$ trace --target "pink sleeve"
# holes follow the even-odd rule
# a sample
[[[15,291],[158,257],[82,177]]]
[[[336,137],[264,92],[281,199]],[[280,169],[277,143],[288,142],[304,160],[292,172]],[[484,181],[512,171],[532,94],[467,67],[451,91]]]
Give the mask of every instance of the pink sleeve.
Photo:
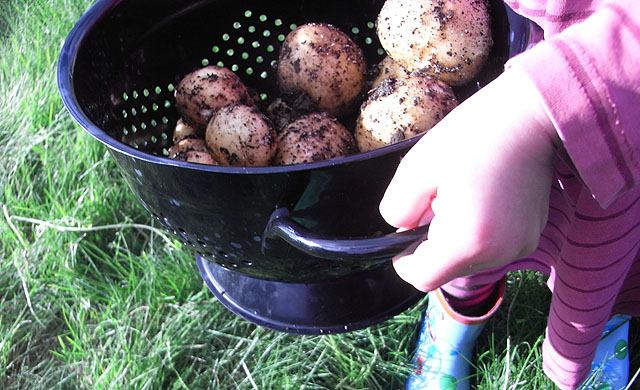
[[[607,207],[617,196],[640,184],[640,0],[612,0],[602,2],[597,10],[582,22],[575,24],[509,61],[508,67],[519,66],[523,68],[537,87],[568,154],[579,175],[601,206]]]

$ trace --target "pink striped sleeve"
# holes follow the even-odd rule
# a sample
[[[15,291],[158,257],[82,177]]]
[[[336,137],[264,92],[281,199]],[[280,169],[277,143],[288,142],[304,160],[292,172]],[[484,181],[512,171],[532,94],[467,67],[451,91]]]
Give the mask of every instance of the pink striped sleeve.
[[[606,207],[621,194],[639,184],[640,176],[640,0],[612,0],[602,2],[597,10],[581,23],[576,24],[511,60],[507,66],[522,66],[537,87],[567,151],[580,176],[600,205]]]
[[[505,0],[505,3],[516,12],[530,19],[543,28],[546,37],[550,37],[555,34],[562,31],[573,24],[578,23],[590,16],[597,7],[601,0]]]

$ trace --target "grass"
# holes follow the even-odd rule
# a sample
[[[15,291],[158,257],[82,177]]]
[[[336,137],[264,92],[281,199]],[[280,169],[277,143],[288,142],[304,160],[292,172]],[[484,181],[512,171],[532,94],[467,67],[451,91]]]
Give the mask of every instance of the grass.
[[[418,322],[425,302],[382,324],[347,334],[324,336],[299,336],[263,329],[236,317],[222,306],[204,286],[191,254],[172,238],[164,234],[134,198],[104,147],[78,127],[63,108],[56,86],[55,73],[57,57],[67,33],[91,2],[87,0],[2,0],[0,7],[0,219],[0,386],[4,390],[51,389],[402,389]],[[549,294],[540,276],[532,273],[511,274],[504,308],[490,321],[477,347],[478,389],[553,389],[553,385],[541,371],[541,351]],[[632,373],[639,367],[639,358],[632,355]],[[637,320],[631,325],[635,340],[639,339]],[[639,350],[635,341],[631,351]]]

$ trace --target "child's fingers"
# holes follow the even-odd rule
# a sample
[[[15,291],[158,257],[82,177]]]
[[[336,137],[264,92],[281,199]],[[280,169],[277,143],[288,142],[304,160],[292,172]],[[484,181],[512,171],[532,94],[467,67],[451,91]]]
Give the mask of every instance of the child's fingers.
[[[439,214],[434,216],[431,222],[427,240],[419,244],[411,254],[402,255],[393,259],[393,265],[396,272],[401,278],[419,290],[426,292],[433,290],[457,276],[458,270],[455,264],[460,262],[455,260],[461,258],[460,245],[447,245],[451,240],[447,238],[448,236],[446,224],[446,220],[442,220],[442,216]]]
[[[396,272],[399,276],[419,290],[426,292],[431,291],[443,285],[456,278],[470,275],[484,269],[498,265],[491,261],[487,261],[485,252],[474,238],[453,230],[447,226],[441,226],[437,214],[431,222],[428,239],[422,242],[413,253],[393,259],[393,265]]]
[[[430,268],[431,262],[418,255],[414,253],[415,254],[407,255],[393,260],[393,266],[399,277],[416,288],[418,290],[425,292],[433,291],[442,285],[446,283],[446,277],[442,277],[434,278]],[[428,245],[426,240],[416,251]],[[429,252],[429,250],[424,250],[424,252]]]
[[[411,228],[428,223],[433,214],[430,210],[430,204],[436,194],[436,184],[433,161],[435,160],[434,151],[432,146],[433,142],[424,142],[430,134],[428,133],[418,142],[404,158],[400,164],[380,203],[380,213],[387,222],[393,226],[398,227]]]
[[[455,278],[463,275],[464,271],[457,261],[450,260],[455,255],[450,252],[449,248],[443,247],[439,241],[427,240],[417,247],[413,254],[397,258],[393,260],[393,265],[396,272],[401,278],[419,290],[426,292],[434,290],[444,284]]]

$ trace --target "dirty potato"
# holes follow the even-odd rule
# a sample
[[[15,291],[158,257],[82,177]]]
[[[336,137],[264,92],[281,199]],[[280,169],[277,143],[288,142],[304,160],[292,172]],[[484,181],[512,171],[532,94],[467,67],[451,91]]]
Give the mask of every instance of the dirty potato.
[[[182,138],[175,143],[169,150],[168,158],[210,165],[218,165],[217,161],[214,158],[207,147],[205,140],[201,138]]]
[[[206,142],[215,159],[222,165],[243,166],[265,166],[270,164],[276,151],[275,132],[268,118],[255,107],[243,105],[232,104],[222,108],[216,113],[207,126],[205,136]]]
[[[365,75],[367,68],[366,60],[362,51],[346,34],[331,24],[310,23],[298,27],[287,35],[280,50],[277,68],[278,82],[283,95],[300,93],[309,95],[320,111],[325,111],[334,116],[340,117],[357,108],[365,87]]]
[[[376,24],[378,36],[383,47],[392,58],[409,71],[422,70],[434,75],[453,86],[466,84],[476,76],[486,61],[493,43],[490,24],[490,17],[485,0],[386,0],[378,16]]]
[[[362,106],[356,125],[355,136],[359,150],[364,152],[375,149],[407,139],[429,130],[457,105],[457,100],[450,86],[435,77],[419,73],[413,73],[402,79],[395,79],[389,78],[383,81],[380,86],[372,91],[368,99]]]
[[[285,127],[278,136],[277,140],[278,148],[274,161],[274,165],[288,165],[320,161],[348,155],[355,150],[355,142],[353,136],[338,120],[326,113],[311,113],[296,120]]]
[[[181,80],[175,91],[176,107],[181,117],[186,124],[194,128],[198,133],[203,134],[210,119],[217,110],[229,104],[240,104],[253,106],[254,102],[250,92],[237,75],[229,69],[217,66],[208,66],[190,73]]]

